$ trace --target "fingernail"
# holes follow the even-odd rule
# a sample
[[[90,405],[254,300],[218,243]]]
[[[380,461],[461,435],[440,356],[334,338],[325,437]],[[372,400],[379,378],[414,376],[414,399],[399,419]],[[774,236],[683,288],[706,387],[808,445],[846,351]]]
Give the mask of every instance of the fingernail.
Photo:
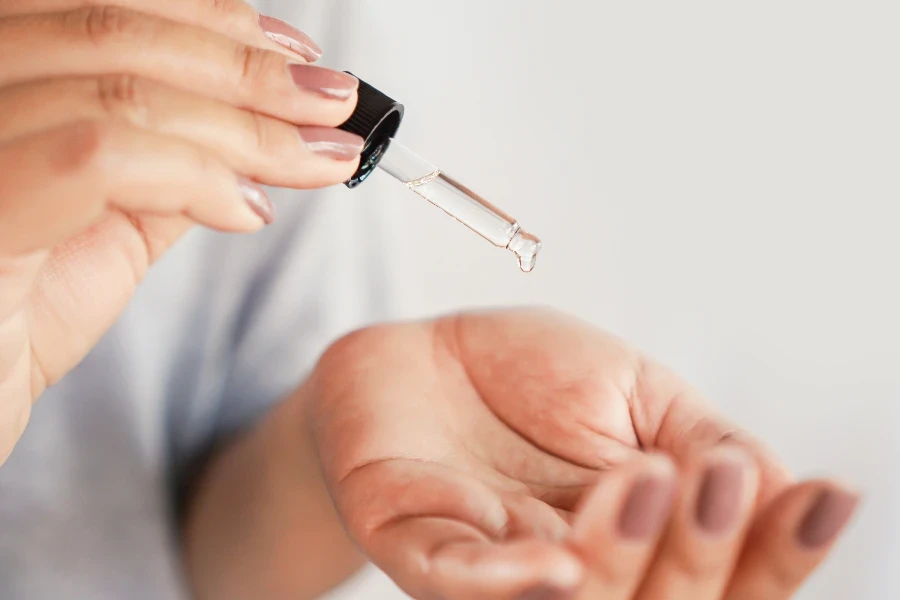
[[[518,596],[516,600],[565,600],[572,596],[567,592],[558,588],[542,585],[527,591]]]
[[[649,537],[659,531],[667,517],[673,496],[673,482],[669,479],[653,476],[648,476],[637,480],[633,485],[623,505],[618,520],[618,531],[621,536],[628,539],[640,539]]]
[[[304,33],[287,23],[275,18],[259,14],[258,22],[265,35],[273,41],[291,50],[310,62],[314,62],[322,57],[322,50],[315,42]]]
[[[744,481],[745,466],[737,460],[720,459],[717,463],[710,465],[705,472],[697,498],[695,518],[700,528],[708,533],[715,534],[723,533],[734,525],[740,511]]]
[[[288,68],[291,77],[294,83],[299,89],[311,92],[326,98],[343,100],[349,98],[358,87],[359,81],[353,76],[326,68],[300,63],[291,63]]]
[[[324,127],[298,127],[300,137],[310,151],[316,154],[340,161],[351,161],[359,157],[364,145],[364,140],[359,136],[339,129]]]
[[[796,536],[798,541],[801,545],[811,549],[823,546],[831,542],[847,522],[857,506],[859,499],[858,495],[844,490],[836,489],[828,489],[822,491],[807,511],[797,530]]]
[[[251,180],[239,175],[238,180],[241,193],[244,199],[252,210],[268,225],[274,221],[274,212],[272,204],[264,190],[257,184]]]

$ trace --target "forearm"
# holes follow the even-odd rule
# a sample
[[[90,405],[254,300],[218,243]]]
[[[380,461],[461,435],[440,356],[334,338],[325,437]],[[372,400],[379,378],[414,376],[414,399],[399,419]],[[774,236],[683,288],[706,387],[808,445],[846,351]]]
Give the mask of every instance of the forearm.
[[[300,392],[276,408],[253,430],[227,447],[211,462],[191,500],[184,528],[185,551],[189,575],[194,592],[199,599],[234,600],[265,598],[269,600],[315,598],[351,575],[363,562],[343,532],[322,480],[308,430]]]

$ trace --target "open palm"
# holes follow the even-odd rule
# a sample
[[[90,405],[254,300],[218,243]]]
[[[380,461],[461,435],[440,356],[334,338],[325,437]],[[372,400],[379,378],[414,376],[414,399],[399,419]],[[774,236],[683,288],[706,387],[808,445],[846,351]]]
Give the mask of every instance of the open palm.
[[[572,567],[567,550],[556,542],[568,534],[573,513],[604,474],[652,449],[683,461],[726,440],[747,449],[756,459],[760,473],[760,501],[770,499],[789,486],[790,476],[761,445],[714,413],[696,393],[666,369],[646,359],[615,338],[564,316],[542,311],[522,310],[458,316],[431,322],[382,326],[358,332],[337,343],[323,358],[310,385],[317,441],[331,493],[350,533],[370,557],[416,597],[504,598],[525,584],[565,579]]]

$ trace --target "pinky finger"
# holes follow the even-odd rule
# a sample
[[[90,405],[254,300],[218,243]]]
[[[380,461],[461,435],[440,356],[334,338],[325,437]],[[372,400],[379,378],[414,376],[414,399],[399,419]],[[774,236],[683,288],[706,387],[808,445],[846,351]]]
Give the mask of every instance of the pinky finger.
[[[754,524],[726,594],[726,600],[750,600],[758,598],[777,600],[790,598],[803,582],[828,554],[839,534],[851,517],[858,503],[858,495],[829,482],[807,482],[791,488],[776,499]]]
[[[0,187],[0,238],[3,252],[20,253],[49,247],[89,226],[111,209],[139,215],[184,215],[199,224],[223,231],[246,232],[257,230],[273,219],[271,204],[262,189],[252,182],[235,174],[212,153],[185,141],[124,125],[90,121],[77,123],[14,140],[0,147],[0,169],[4,174]]]

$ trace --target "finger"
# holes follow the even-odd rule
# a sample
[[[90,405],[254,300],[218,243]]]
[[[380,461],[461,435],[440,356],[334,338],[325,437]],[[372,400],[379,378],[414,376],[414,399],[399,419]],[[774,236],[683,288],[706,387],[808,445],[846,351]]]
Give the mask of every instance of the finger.
[[[725,600],[754,600],[758,598],[777,600],[790,598],[803,582],[829,553],[837,537],[855,511],[859,498],[857,494],[830,482],[805,482],[790,489],[775,500],[753,525],[740,560],[730,583]]]
[[[508,539],[510,522],[501,497],[478,479],[450,467],[418,460],[391,459],[367,463],[353,470],[331,487],[332,496],[348,531],[372,562],[383,570],[413,597],[440,597],[448,600],[477,598],[506,600],[539,586],[568,589],[579,583],[580,561],[558,543],[531,539]]]
[[[504,533],[507,540],[526,539],[533,539],[556,542],[562,542],[569,534],[571,529],[568,520],[563,515],[569,516],[568,510],[564,513],[542,501],[525,494],[501,494],[501,500],[506,510],[507,516],[507,522]]]
[[[571,538],[571,545],[586,564],[585,582],[575,598],[579,600],[592,600],[596,598],[607,600],[629,600],[640,583],[644,570],[651,559],[659,537],[670,511],[676,486],[675,470],[671,462],[660,456],[648,456],[617,467],[604,475],[576,517]]]
[[[683,476],[683,493],[679,498],[657,555],[636,597],[642,600],[672,600],[686,598],[694,600],[718,600],[729,578],[751,518],[758,485],[758,472],[751,458],[735,448],[721,447],[710,452],[690,464]]]
[[[56,242],[81,231],[112,209],[135,213],[185,215],[197,222],[216,229],[231,231],[254,231],[271,219],[271,209],[261,189],[236,175],[213,156],[197,147],[178,140],[128,127],[84,122],[58,128],[0,146],[0,213],[0,252],[16,255],[51,247]]]
[[[140,76],[299,124],[337,126],[348,119],[355,105],[358,81],[349,75],[291,60],[282,54],[239,43],[223,35],[187,25],[116,7],[94,7],[67,12],[0,19],[0,56],[15,56],[16,60],[0,61],[0,85],[9,85],[17,82],[56,77],[125,73]]]
[[[538,593],[544,593],[546,597],[562,597],[569,594],[582,579],[582,566],[577,557],[560,544],[531,539],[503,541],[491,540],[472,527],[460,522],[441,518],[423,517],[387,524],[373,539],[371,547],[381,559],[378,563],[407,593],[416,598],[440,598],[448,600],[494,600],[538,598]]]
[[[203,28],[225,35],[244,44],[287,52],[308,62],[314,62],[322,56],[322,50],[311,38],[295,27],[282,21],[258,14],[251,6],[241,0],[107,0],[106,5],[125,8]],[[0,17],[70,11],[98,4],[95,0],[4,0],[0,5]]]
[[[114,119],[157,133],[177,137],[203,147],[219,156],[234,170],[265,184],[304,189],[340,183],[349,179],[356,168],[363,141],[359,136],[337,129],[315,126],[296,126],[279,120],[238,109],[226,103],[172,88],[152,81],[125,75],[96,78],[59,79],[24,83],[0,90],[0,143],[41,131],[80,121]]]
[[[30,377],[23,376],[30,368],[30,353],[22,351],[22,347],[11,347],[13,342],[28,338],[22,335],[27,326],[24,318],[0,320],[0,358],[12,357],[12,363],[5,363],[5,372],[0,373],[0,467],[7,460],[24,431],[29,420],[31,412],[31,401]],[[10,286],[10,290],[16,289]]]
[[[631,403],[637,407],[633,412],[635,428],[644,445],[671,454],[679,459],[688,460],[711,448],[724,444],[737,446],[749,453],[756,461],[760,472],[759,503],[764,504],[781,492],[793,481],[793,477],[785,465],[763,442],[739,428],[719,413],[695,390],[669,369],[645,358],[641,358]]]

